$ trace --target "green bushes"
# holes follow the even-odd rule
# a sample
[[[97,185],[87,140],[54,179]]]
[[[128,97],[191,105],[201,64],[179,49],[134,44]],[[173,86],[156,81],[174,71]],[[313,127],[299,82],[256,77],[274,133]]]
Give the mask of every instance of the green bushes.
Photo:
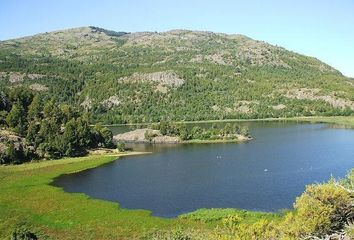
[[[126,146],[124,142],[118,142],[117,144],[117,148],[119,152],[125,152],[126,150]]]
[[[336,231],[341,230],[348,221],[347,216],[354,210],[352,205],[353,203],[353,199],[348,191],[332,183],[326,183],[328,184],[316,185],[312,185],[308,186],[305,192],[296,200],[295,207],[296,212],[294,220],[295,224],[299,226],[297,235],[303,234],[304,235],[308,234],[312,235],[321,236]]]
[[[181,124],[175,123],[168,121],[161,121],[160,123],[151,125],[152,129],[160,130],[161,134],[169,136],[175,136],[179,137],[182,141],[193,140],[237,140],[241,135],[249,138],[249,131],[247,126],[240,126],[236,124],[230,125],[232,124],[228,123],[222,128],[218,128],[214,123],[210,128],[202,128],[199,126],[195,126],[191,129],[187,128],[186,124]],[[150,132],[146,132],[145,139],[150,139],[154,136],[150,136]]]
[[[11,235],[11,240],[37,240],[38,238],[35,233],[32,232],[32,231],[25,227],[19,227],[15,229]]]

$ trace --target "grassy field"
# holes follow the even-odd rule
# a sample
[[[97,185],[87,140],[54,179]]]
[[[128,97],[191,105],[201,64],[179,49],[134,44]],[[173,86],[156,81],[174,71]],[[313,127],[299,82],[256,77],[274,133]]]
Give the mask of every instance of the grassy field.
[[[157,230],[166,231],[177,228],[190,229],[204,231],[211,231],[222,217],[235,213],[239,215],[241,214],[248,224],[261,218],[279,218],[280,214],[270,214],[231,209],[224,209],[199,210],[193,213],[183,215],[175,219],[167,219],[151,216],[150,211],[121,209],[117,203],[93,199],[84,194],[78,194],[66,193],[61,189],[50,185],[53,179],[61,175],[84,170],[114,161],[120,156],[140,153],[128,153],[115,155],[93,155],[77,158],[69,158],[58,160],[29,163],[20,165],[0,166],[0,239],[7,239],[17,225],[25,224],[35,231],[41,232],[55,239],[134,239],[139,238]],[[325,118],[305,118],[283,119],[294,121],[323,122],[354,127],[354,117],[327,117]]]

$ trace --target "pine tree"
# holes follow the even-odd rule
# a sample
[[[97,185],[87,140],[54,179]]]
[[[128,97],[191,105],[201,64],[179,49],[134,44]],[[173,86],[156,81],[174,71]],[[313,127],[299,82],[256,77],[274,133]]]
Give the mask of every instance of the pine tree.
[[[22,135],[25,134],[26,128],[26,123],[27,125],[26,118],[26,114],[24,109],[22,105],[18,102],[13,105],[11,110],[7,116],[6,121],[9,127],[12,128],[18,133]]]
[[[41,97],[40,99],[39,95],[36,95],[33,99],[30,105],[29,104],[28,113],[28,121],[37,120],[41,118],[41,113],[43,109],[42,104]]]

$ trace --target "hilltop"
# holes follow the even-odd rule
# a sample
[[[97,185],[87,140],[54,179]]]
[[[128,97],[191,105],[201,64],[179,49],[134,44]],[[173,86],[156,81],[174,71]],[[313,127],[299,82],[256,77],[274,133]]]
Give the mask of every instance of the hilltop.
[[[6,104],[6,92],[18,87],[29,88],[46,96],[55,97],[57,101],[72,104],[90,113],[93,121],[108,123],[153,122],[169,119],[174,121],[241,118],[245,119],[275,117],[347,115],[354,115],[354,80],[344,76],[337,70],[315,58],[306,56],[239,34],[230,35],[203,31],[175,30],[164,32],[142,32],[132,33],[111,31],[96,27],[84,27],[39,34],[32,36],[0,42],[0,86],[3,92],[0,105]]]

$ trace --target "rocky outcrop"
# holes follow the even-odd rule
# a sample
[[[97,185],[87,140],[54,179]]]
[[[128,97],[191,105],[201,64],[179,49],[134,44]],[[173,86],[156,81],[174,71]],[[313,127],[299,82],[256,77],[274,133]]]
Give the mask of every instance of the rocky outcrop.
[[[127,82],[141,82],[156,83],[171,87],[178,87],[184,84],[185,80],[179,77],[175,72],[171,71],[161,71],[163,72],[142,73],[135,73],[130,76],[124,77],[120,79],[120,81]]]
[[[13,147],[14,153],[18,158],[17,162],[24,162],[28,160],[29,159],[36,158],[38,155],[35,151],[34,147],[26,142],[25,138],[23,138],[19,136],[15,133],[11,131],[3,129],[0,129],[0,164],[8,163],[11,156],[8,155],[8,150],[11,144]]]
[[[159,130],[155,130],[148,128],[144,128],[142,129],[138,129],[128,132],[120,134],[118,134],[113,137],[114,141],[119,142],[125,142],[144,143],[176,143],[181,142],[179,138],[178,137],[166,136],[162,135],[160,131]]]

